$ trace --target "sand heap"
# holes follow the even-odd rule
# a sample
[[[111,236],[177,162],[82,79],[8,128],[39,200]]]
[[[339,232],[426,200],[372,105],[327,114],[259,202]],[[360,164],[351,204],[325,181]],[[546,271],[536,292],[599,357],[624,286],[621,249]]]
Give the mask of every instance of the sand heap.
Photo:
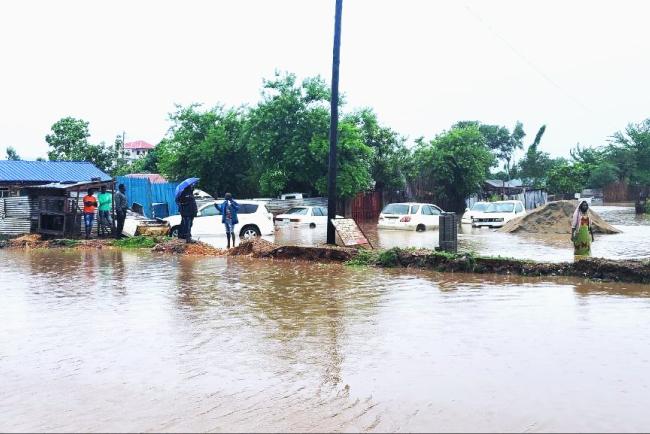
[[[550,234],[571,234],[571,220],[577,204],[575,201],[561,200],[563,201],[550,202],[545,205],[530,212],[526,216],[509,221],[499,230],[503,232],[516,232]],[[622,232],[605,221],[596,213],[591,208],[589,212],[593,229],[595,233],[611,234]]]

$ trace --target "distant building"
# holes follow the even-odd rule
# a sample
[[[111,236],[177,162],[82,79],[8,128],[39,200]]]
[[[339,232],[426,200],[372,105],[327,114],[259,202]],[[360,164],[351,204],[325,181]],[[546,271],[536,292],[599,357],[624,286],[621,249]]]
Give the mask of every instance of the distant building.
[[[156,147],[155,146],[145,141],[139,140],[138,141],[128,142],[124,144],[125,158],[129,161],[134,161],[145,156],[152,150]]]

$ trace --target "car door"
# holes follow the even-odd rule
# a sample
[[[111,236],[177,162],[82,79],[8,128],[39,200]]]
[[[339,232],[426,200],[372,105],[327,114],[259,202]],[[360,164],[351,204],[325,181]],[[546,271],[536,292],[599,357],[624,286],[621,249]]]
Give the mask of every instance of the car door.
[[[255,216],[259,206],[257,204],[245,203],[240,205],[237,215],[239,222],[238,224],[240,229],[235,228],[237,232],[242,228],[247,225],[253,224],[259,228],[259,224],[255,220]]]
[[[525,214],[525,209],[522,203],[518,203],[517,202],[515,211],[517,216],[521,216]]]
[[[313,218],[315,223],[319,226],[327,225],[327,212],[328,214],[327,208],[321,207],[314,207],[313,210],[314,216]]]
[[[203,235],[201,236],[220,234],[225,232],[221,223],[221,213],[216,204],[209,204],[202,207],[194,221],[192,229],[192,234],[195,235]]]
[[[439,227],[439,217],[441,213],[440,209],[433,205],[424,205],[422,208],[423,215],[425,219],[425,224],[428,229],[434,229]]]

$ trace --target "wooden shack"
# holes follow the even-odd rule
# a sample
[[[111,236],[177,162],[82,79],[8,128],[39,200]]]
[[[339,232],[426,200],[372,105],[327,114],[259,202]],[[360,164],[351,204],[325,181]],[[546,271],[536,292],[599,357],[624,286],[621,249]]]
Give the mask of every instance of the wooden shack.
[[[0,161],[0,190],[3,194],[0,198],[0,236],[13,236],[28,233],[39,233],[52,236],[69,237],[78,236],[81,232],[82,198],[90,188],[97,189],[104,185],[111,191],[113,187],[113,179],[90,163],[76,162],[4,161]]]

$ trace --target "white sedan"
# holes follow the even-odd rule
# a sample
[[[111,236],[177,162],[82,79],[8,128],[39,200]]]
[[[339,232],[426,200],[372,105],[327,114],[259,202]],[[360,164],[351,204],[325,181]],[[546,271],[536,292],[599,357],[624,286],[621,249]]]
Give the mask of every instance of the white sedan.
[[[505,201],[491,202],[485,209],[485,210],[474,215],[472,219],[472,227],[501,227],[507,222],[515,218],[525,216],[526,211],[522,201],[512,200],[510,201]]]
[[[385,229],[390,229],[413,230],[420,232],[439,227],[439,216],[444,212],[440,208],[433,204],[417,203],[393,203],[386,206],[382,211],[379,217],[378,224],[378,228]]]
[[[251,200],[240,200],[236,202],[240,205],[239,211],[237,212],[239,223],[236,227],[239,232],[240,239],[248,239],[274,234],[273,216],[267,209],[264,203]],[[222,204],[216,201],[205,204],[199,206],[197,217],[194,219],[191,232],[193,237],[225,235],[225,229],[222,223],[221,211],[218,207]],[[181,215],[174,215],[165,219],[171,226],[171,236],[177,237],[179,233],[181,221]]]
[[[286,226],[307,226],[311,228],[315,228],[318,226],[326,226],[327,224],[328,209],[326,207],[316,206],[297,206],[280,215],[276,216],[275,220],[277,226],[281,227]],[[342,218],[341,216],[337,215],[336,218]]]

